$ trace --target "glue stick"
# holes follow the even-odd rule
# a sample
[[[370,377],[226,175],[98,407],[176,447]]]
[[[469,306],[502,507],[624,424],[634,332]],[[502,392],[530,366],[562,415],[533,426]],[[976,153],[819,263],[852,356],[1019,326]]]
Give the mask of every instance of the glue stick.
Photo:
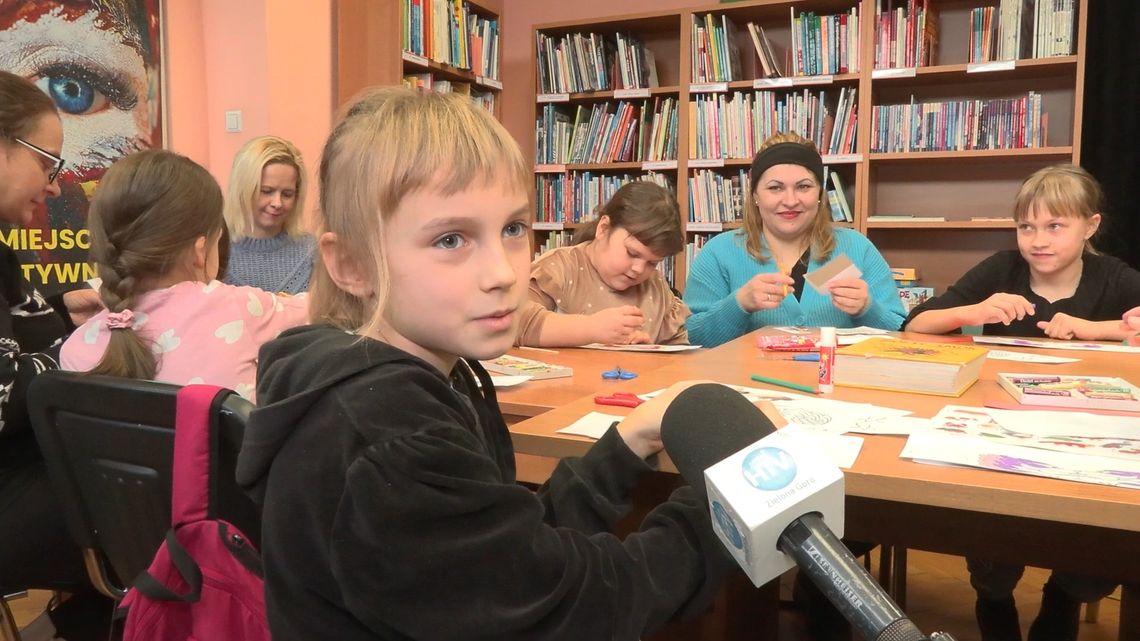
[[[833,379],[835,351],[837,342],[836,335],[836,327],[820,327],[819,352],[819,364],[818,385],[820,393],[830,393],[834,391]]]

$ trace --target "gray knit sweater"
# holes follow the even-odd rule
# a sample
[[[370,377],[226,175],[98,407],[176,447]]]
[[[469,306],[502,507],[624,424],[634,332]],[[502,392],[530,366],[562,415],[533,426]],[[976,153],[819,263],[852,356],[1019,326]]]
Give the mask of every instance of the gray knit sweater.
[[[313,264],[315,241],[311,235],[305,234],[294,238],[283,233],[271,238],[245,238],[232,244],[227,271],[222,281],[233,285],[257,287],[267,291],[295,294],[308,290]]]

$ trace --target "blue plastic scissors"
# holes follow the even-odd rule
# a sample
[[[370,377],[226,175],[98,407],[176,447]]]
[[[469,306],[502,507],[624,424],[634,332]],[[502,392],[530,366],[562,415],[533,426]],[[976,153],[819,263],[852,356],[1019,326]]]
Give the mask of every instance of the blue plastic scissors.
[[[636,378],[637,374],[631,371],[623,370],[619,367],[612,370],[603,371],[601,375],[603,379],[610,380],[630,380]]]

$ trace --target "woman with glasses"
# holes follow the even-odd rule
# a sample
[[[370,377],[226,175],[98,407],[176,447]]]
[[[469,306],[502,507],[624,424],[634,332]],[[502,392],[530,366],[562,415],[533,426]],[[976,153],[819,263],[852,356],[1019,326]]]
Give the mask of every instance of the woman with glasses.
[[[95,594],[87,581],[80,550],[71,540],[31,430],[25,404],[26,388],[36,373],[57,368],[59,348],[72,320],[59,313],[27,281],[15,252],[0,243],[0,524],[0,591],[0,595],[28,588],[64,589],[83,593],[51,613],[61,637],[70,639],[107,637],[111,604]],[[52,100],[28,80],[0,70],[0,223],[27,225],[48,200],[61,192],[55,181],[62,165],[63,128]],[[88,312],[94,292],[89,290],[63,295],[72,312]]]

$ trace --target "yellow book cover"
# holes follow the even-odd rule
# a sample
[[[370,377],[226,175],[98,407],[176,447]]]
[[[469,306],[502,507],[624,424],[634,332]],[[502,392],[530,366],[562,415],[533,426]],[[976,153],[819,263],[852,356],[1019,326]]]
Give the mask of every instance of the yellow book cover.
[[[964,366],[986,355],[988,349],[973,344],[955,343],[934,343],[886,338],[872,338],[837,350],[837,355],[924,362]]]

